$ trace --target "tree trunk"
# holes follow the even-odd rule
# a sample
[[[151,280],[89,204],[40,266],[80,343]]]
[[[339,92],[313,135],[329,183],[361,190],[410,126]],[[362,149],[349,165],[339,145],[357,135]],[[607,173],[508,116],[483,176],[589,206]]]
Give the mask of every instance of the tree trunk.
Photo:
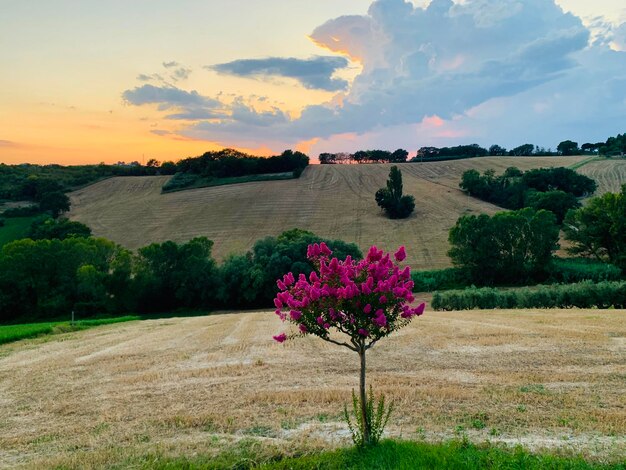
[[[360,362],[360,388],[359,386],[361,411],[363,427],[362,431],[363,435],[363,445],[370,445],[371,424],[367,412],[366,380],[366,356],[365,358],[366,351],[364,346],[359,350]]]

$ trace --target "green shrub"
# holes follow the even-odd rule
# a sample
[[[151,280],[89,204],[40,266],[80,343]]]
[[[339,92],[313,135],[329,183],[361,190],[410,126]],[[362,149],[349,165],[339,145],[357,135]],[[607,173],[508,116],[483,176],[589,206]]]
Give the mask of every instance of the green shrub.
[[[604,281],[619,280],[622,275],[621,269],[614,265],[591,259],[583,258],[554,258],[547,268],[548,282],[555,283],[573,283],[588,280],[596,282]]]
[[[507,290],[500,290],[492,288],[479,288],[473,287],[462,290],[457,290],[435,293],[432,302],[433,309],[450,311],[455,310],[484,309],[537,308],[622,308],[626,307],[626,282],[612,281],[606,281],[595,283],[588,280],[575,284],[529,287]]]
[[[413,271],[411,274],[414,285],[414,292],[433,292],[439,290],[457,289],[466,287],[468,282],[460,269],[454,268],[424,271]]]
[[[164,192],[177,190],[189,187],[194,185],[200,177],[199,175],[179,172],[177,173],[164,184],[162,188]]]

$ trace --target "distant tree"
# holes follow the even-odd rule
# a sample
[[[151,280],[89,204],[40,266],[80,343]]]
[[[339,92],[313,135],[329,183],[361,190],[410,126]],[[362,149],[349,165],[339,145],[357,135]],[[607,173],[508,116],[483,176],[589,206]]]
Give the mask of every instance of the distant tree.
[[[276,290],[275,278],[282,273],[291,271],[297,276],[302,273],[308,273],[314,268],[307,258],[307,248],[310,244],[324,242],[331,247],[334,252],[343,257],[350,255],[354,259],[362,259],[362,254],[356,245],[338,240],[327,240],[311,232],[299,229],[293,229],[282,233],[277,237],[267,237],[256,242],[251,251],[244,255],[231,256],[225,260],[219,269],[220,277],[218,297],[222,304],[242,308],[270,306]]]
[[[53,218],[57,218],[61,213],[69,211],[70,207],[70,201],[67,195],[60,191],[55,191],[43,194],[40,199],[40,209],[45,212],[49,212]]]
[[[532,144],[523,144],[509,151],[509,155],[514,156],[531,156],[534,152],[535,146]]]
[[[216,264],[212,256],[212,250],[213,242],[205,237],[197,237],[184,244],[179,244],[169,241],[160,244],[155,243],[140,249],[136,261],[136,269],[135,288],[140,292],[138,308],[144,311],[163,311],[183,307],[189,308],[208,307],[214,301],[216,290]]]
[[[544,210],[536,211],[530,207],[516,211],[496,213],[492,218],[485,214],[461,217],[450,231],[449,240],[452,247],[449,252],[453,264],[460,269],[474,282],[481,284],[508,283],[521,283],[545,269],[554,251],[558,246],[559,229],[556,223],[554,214]]]
[[[586,206],[578,209],[569,211],[566,216],[563,227],[566,238],[574,245],[568,250],[574,254],[592,256],[598,259],[609,262],[621,268],[626,270],[626,185],[623,185],[620,193],[608,193],[590,200]]]
[[[422,147],[417,150],[417,151],[415,159],[417,161],[422,161],[425,157],[426,159],[431,158],[438,157],[440,154],[440,149],[436,147]]]
[[[505,171],[503,175],[504,178],[517,178],[523,176],[523,172],[519,169],[516,167],[508,167]]]
[[[535,190],[531,190],[526,193],[526,206],[534,208],[536,210],[544,209],[554,213],[558,224],[562,223],[568,210],[581,206],[577,199],[573,194],[558,190],[554,190],[543,192],[539,192]]]
[[[368,161],[369,160],[369,156],[368,152],[364,151],[358,151],[354,153],[352,157],[355,162],[359,163],[363,163]]]
[[[407,151],[403,149],[398,149],[391,153],[390,160],[388,160],[392,163],[405,163],[408,157],[408,151]]]
[[[586,143],[582,144],[581,149],[583,152],[590,153],[596,153],[600,146],[594,143]]]
[[[160,162],[153,158],[150,158],[146,164],[146,167],[153,168],[157,168],[160,166]]]
[[[415,207],[415,201],[413,196],[403,195],[403,190],[402,175],[397,166],[392,166],[390,170],[387,186],[378,190],[375,195],[375,199],[377,203],[386,213],[391,219],[402,219],[408,217],[413,211]]]
[[[42,217],[32,223],[27,237],[34,240],[47,239],[57,239],[62,240],[73,237],[87,237],[91,236],[91,229],[87,226],[79,222],[73,221],[66,219],[55,219],[47,217]]]
[[[507,154],[507,150],[504,148],[498,145],[491,145],[489,149],[489,155],[492,156],[503,156]]]
[[[557,147],[557,150],[560,155],[567,156],[576,155],[580,153],[580,149],[578,147],[578,143],[570,140],[566,140],[559,143]]]
[[[336,155],[331,153],[321,153],[318,158],[321,165],[322,164],[333,164],[337,163],[336,159]]]
[[[168,161],[162,163],[159,169],[160,173],[163,175],[172,175],[176,173],[177,171],[177,166],[174,162]]]
[[[594,180],[571,169],[563,167],[549,168],[532,169],[524,173],[523,177],[523,181],[528,187],[540,191],[561,190],[572,194],[579,197],[594,193],[598,185]]]

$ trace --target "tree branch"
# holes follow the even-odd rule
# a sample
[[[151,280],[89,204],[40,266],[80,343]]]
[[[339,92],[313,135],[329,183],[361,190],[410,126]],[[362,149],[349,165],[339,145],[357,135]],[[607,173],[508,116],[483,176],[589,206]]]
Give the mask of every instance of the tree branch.
[[[336,345],[343,346],[353,351],[358,352],[358,350],[354,347],[353,347],[348,344],[344,342],[340,342],[333,340],[329,338],[321,337],[323,340],[334,344]]]

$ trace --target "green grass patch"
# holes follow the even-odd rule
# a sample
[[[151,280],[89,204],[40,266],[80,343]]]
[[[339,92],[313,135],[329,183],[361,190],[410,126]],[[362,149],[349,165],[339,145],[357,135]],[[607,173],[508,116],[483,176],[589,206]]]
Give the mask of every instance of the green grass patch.
[[[183,174],[177,174],[165,183],[162,189],[162,193],[167,193],[200,188],[254,182],[280,180],[287,180],[296,178],[292,172],[283,172],[285,173],[262,174],[248,175],[236,177],[214,178],[203,178],[197,175]]]
[[[582,167],[590,163],[598,161],[607,160],[607,157],[592,156],[588,158],[574,164],[568,166],[569,169],[574,170],[580,169]]]
[[[282,455],[278,449],[273,452],[267,450],[263,451],[258,444],[242,441],[234,449],[212,458],[201,456],[174,459],[160,456],[147,456],[140,462],[135,462],[134,468],[169,469],[224,469],[228,468],[245,469],[327,469],[331,470],[384,469],[475,469],[576,470],[601,469],[622,470],[626,469],[626,462],[607,464],[589,462],[579,457],[564,457],[548,454],[533,454],[520,447],[512,449],[490,445],[474,445],[465,440],[436,444],[417,442],[386,440],[375,447],[363,449],[347,448],[325,452],[318,452],[289,458]]]
[[[75,321],[73,325],[69,321],[61,322],[51,322],[8,325],[0,325],[0,344],[2,344],[45,335],[57,334],[83,330],[97,326],[136,320],[141,320],[140,316],[128,316]]]
[[[4,245],[12,241],[26,237],[34,220],[38,218],[38,216],[34,216],[30,217],[4,218],[4,226],[0,226],[0,248]]]

